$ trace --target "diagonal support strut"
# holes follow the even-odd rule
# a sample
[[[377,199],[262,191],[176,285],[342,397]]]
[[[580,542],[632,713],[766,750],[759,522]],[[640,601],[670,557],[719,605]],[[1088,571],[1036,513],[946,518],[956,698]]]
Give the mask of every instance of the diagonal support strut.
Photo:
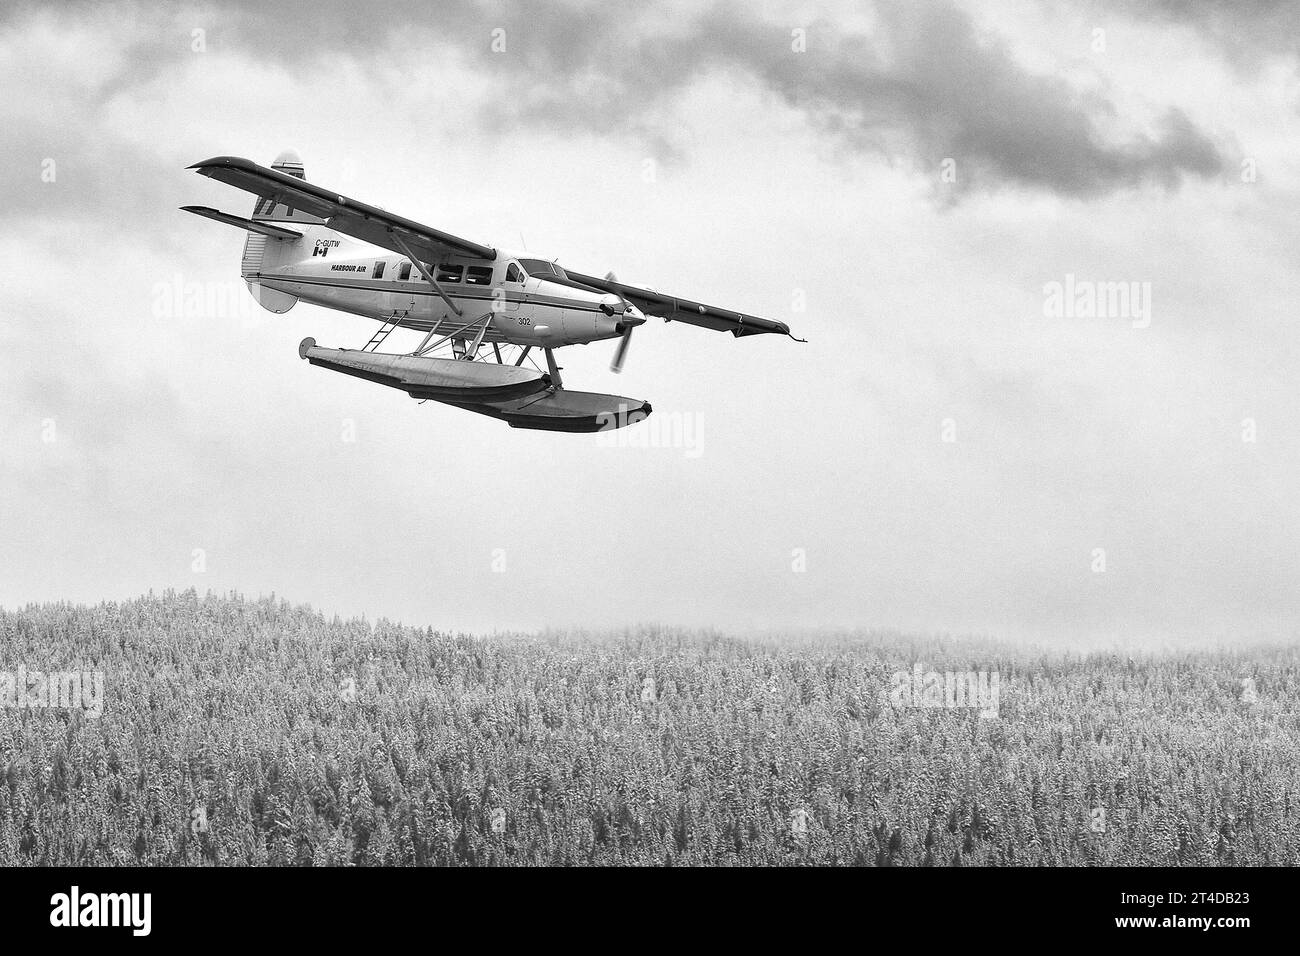
[[[451,309],[458,317],[463,315],[462,309],[455,304],[438,282],[426,266],[411,250],[400,234],[390,229],[389,233],[403,252],[412,262],[420,273],[433,287]]]

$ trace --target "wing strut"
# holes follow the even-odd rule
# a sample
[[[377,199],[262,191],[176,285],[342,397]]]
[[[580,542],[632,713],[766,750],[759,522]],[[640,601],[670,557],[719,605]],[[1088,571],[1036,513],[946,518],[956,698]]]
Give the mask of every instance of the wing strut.
[[[491,311],[483,317],[482,325],[479,329],[473,343],[466,352],[466,359],[472,362],[477,355],[478,351],[491,320]]]
[[[449,340],[455,338],[482,323],[483,328],[479,330],[477,341],[481,342],[483,334],[492,317],[492,313],[488,312],[481,317],[470,322],[452,332],[447,333],[431,345],[426,347],[423,343],[412,355],[421,356],[437,348]],[[426,342],[436,329],[436,325],[426,337]]]
[[[422,261],[412,252],[407,244],[398,233],[390,229],[389,234],[407,257],[412,261],[420,273],[433,287],[451,309],[458,316],[462,316],[463,312],[452,300],[438,283],[434,276]]]
[[[419,345],[411,354],[417,356],[423,354],[425,345],[431,340],[438,330],[445,316],[436,318],[429,331]]]

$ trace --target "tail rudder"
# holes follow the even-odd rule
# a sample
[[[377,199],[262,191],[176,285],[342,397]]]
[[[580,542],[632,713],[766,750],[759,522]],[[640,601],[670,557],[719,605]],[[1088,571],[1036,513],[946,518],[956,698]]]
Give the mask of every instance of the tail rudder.
[[[258,277],[302,256],[302,247],[315,241],[318,227],[324,227],[324,220],[293,208],[272,198],[257,198],[251,218],[254,222],[296,224],[288,227],[304,234],[303,238],[286,242],[251,233],[246,238],[241,264],[241,273],[258,303],[273,312],[281,313],[287,311],[298,300],[295,296],[262,286]],[[305,179],[305,167],[295,150],[285,150],[274,161],[270,168],[299,179]]]

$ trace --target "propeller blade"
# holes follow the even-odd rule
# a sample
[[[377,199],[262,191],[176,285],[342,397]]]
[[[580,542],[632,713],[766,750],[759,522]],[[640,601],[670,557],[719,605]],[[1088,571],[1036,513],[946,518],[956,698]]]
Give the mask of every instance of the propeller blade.
[[[605,278],[607,281],[616,282],[618,281],[616,275],[612,270],[606,273]],[[626,310],[628,306],[627,300],[619,293],[615,292],[614,294],[617,295]]]
[[[619,342],[616,352],[610,366],[611,371],[615,373],[620,373],[624,364],[632,333],[634,327],[628,327],[621,336]]]
[[[630,343],[631,333],[636,324],[640,324],[645,321],[644,317],[638,317],[633,320],[630,316],[625,320],[625,327],[610,366],[611,371],[615,373],[621,373]],[[634,311],[626,299],[620,294],[616,292],[624,307],[625,315]],[[605,277],[608,281],[617,282],[617,278],[613,271],[609,271]]]

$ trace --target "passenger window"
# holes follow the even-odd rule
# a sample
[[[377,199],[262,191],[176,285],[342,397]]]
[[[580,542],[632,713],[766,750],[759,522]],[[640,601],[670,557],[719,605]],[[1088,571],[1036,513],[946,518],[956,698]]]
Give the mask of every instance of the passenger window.
[[[386,263],[382,260],[378,260],[375,264],[373,269],[372,278],[377,279],[383,278]]]
[[[507,269],[505,280],[507,282],[519,283],[524,281],[525,277],[522,270],[517,263],[511,262]]]
[[[469,284],[475,284],[484,285],[491,284],[492,276],[492,269],[489,267],[476,267],[472,266],[468,268],[465,281]]]
[[[409,281],[411,273],[412,264],[408,261],[403,261],[399,268],[399,273],[398,277],[400,281]]]
[[[439,282],[460,282],[463,267],[459,265],[441,264],[438,268],[436,277]]]

